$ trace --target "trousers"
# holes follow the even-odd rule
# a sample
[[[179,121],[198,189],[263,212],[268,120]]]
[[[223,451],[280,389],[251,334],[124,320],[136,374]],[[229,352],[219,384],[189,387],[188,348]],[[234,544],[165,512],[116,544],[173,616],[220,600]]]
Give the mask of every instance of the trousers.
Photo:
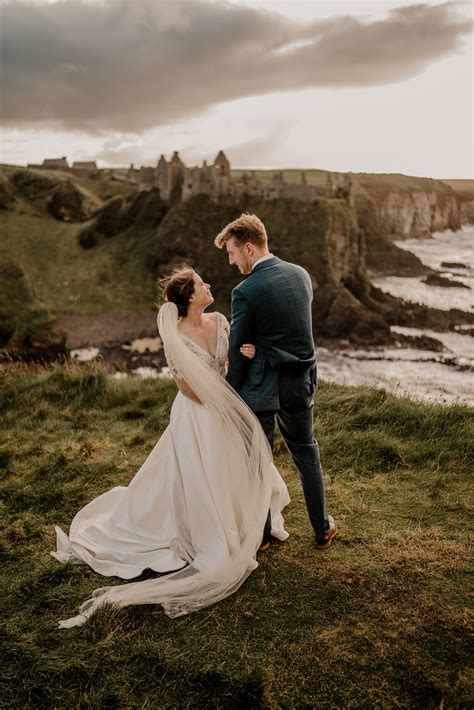
[[[288,368],[281,371],[279,381],[279,394],[280,406],[278,410],[254,411],[263,429],[273,452],[275,421],[300,477],[309,519],[316,534],[325,535],[329,529],[329,522],[326,508],[323,472],[321,464],[318,443],[314,436],[313,427],[313,410],[317,376],[316,364],[301,372],[295,372]],[[271,521],[269,515],[265,523],[262,544],[269,541],[271,533]]]

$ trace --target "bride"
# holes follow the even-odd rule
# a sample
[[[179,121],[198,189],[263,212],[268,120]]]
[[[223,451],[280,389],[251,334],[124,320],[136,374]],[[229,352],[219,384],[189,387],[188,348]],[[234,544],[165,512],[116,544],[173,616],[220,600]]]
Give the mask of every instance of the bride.
[[[267,513],[271,511],[272,535],[281,540],[288,538],[281,511],[289,501],[286,486],[274,465],[268,442],[256,417],[225,380],[229,326],[222,313],[203,313],[213,301],[209,286],[188,266],[176,269],[164,281],[165,302],[158,312],[158,325],[168,365],[179,389],[171,409],[169,425],[146,460],[127,487],[116,487],[96,498],[76,514],[68,536],[57,526],[57,551],[50,553],[62,563],[86,564],[102,576],[116,576],[129,581],[147,569],[168,574],[153,579],[97,589],[82,605],[78,615],[59,623],[62,628],[81,625],[102,605],[160,604],[167,615],[174,618],[213,604],[235,592],[257,566],[256,558]],[[253,345],[243,345],[242,356],[253,357]]]

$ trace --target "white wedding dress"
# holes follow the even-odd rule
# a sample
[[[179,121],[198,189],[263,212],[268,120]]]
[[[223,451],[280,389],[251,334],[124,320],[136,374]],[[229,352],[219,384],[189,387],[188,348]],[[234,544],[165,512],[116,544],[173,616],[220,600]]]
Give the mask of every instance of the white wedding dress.
[[[267,511],[271,509],[272,535],[281,540],[288,538],[281,511],[289,502],[288,490],[272,461],[263,433],[254,416],[224,380],[228,346],[228,323],[224,316],[217,314],[218,324],[215,358],[176,330],[177,315],[169,303],[160,310],[160,327],[168,363],[173,376],[185,378],[204,404],[199,404],[178,392],[171,409],[169,425],[146,460],[127,487],[115,487],[87,504],[73,519],[68,536],[57,527],[57,551],[50,553],[61,562],[84,563],[100,574],[130,580],[148,569],[161,573],[179,572],[149,580],[99,589],[83,604],[79,615],[60,624],[64,627],[82,624],[98,607],[106,603],[119,604],[161,603],[168,616],[178,616],[211,604],[234,592],[257,565],[256,556]]]

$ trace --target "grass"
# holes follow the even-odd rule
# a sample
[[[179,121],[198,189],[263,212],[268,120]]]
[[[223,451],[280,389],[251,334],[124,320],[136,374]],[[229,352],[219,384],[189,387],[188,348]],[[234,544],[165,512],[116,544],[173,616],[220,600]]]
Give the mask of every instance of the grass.
[[[469,193],[474,193],[474,179],[446,179],[442,181],[446,183],[455,190],[460,192]]]
[[[83,627],[65,631],[56,629],[57,620],[70,616],[102,579],[85,566],[60,566],[48,553],[54,546],[54,523],[67,528],[74,513],[90,499],[114,485],[127,484],[165,428],[176,387],[167,381],[112,380],[101,368],[32,370],[17,368],[3,372],[0,386],[3,547],[3,679],[2,708],[328,708],[335,707],[458,708],[471,706],[472,675],[469,670],[468,553],[469,476],[472,469],[472,410],[459,406],[427,405],[394,397],[382,391],[322,384],[316,398],[315,425],[326,473],[328,506],[341,528],[335,544],[325,554],[314,550],[299,483],[280,439],[276,443],[276,461],[289,486],[292,499],[285,518],[291,537],[285,545],[274,545],[239,592],[218,605],[178,620],[170,620],[155,606],[104,610]]]
[[[42,215],[4,211],[0,216],[0,262],[10,260],[21,265],[37,298],[51,310],[80,312],[146,308],[153,302],[155,287],[154,279],[145,266],[144,253],[148,244],[147,237],[138,230],[126,231],[110,240],[106,240],[92,250],[85,250],[79,245],[77,237],[79,231],[83,228],[83,224],[66,224]]]
[[[24,180],[15,189],[15,201],[11,208],[0,210],[0,263],[12,262],[21,268],[36,300],[52,312],[62,311],[83,312],[148,308],[155,296],[155,281],[145,264],[145,256],[149,247],[150,231],[139,226],[125,230],[112,239],[105,239],[92,251],[79,246],[78,235],[89,222],[68,223],[53,218],[44,207],[45,198],[51,194],[51,184],[71,184],[84,194],[87,203],[97,207],[103,203],[94,190],[106,198],[110,191],[128,196],[121,184],[108,181],[78,180],[64,173],[19,170],[8,166],[0,166],[0,180],[6,181],[16,174]]]

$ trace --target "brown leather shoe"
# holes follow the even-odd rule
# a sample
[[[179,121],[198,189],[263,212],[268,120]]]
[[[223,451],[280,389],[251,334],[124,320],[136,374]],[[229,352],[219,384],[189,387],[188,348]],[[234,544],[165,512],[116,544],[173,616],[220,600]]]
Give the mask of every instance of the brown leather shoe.
[[[328,532],[324,535],[315,535],[315,542],[316,548],[321,549],[327,549],[332,543],[332,541],[337,532],[337,526],[335,521],[330,515],[328,516],[329,522],[329,528]]]

